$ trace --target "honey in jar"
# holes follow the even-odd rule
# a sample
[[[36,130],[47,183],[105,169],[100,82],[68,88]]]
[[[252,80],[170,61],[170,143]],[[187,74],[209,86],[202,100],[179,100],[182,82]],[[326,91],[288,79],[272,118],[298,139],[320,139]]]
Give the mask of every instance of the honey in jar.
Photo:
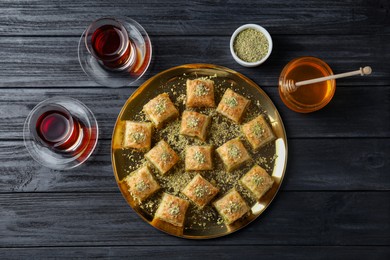
[[[293,80],[296,82],[312,79],[333,75],[331,68],[323,61],[314,57],[302,57],[290,61],[283,69],[279,78],[279,93],[281,98],[285,105],[294,111],[302,113],[306,113],[313,112],[322,108],[330,102],[334,94],[336,85],[334,80],[329,80],[317,83],[301,86],[295,91],[290,93],[283,87],[286,83],[287,80]]]

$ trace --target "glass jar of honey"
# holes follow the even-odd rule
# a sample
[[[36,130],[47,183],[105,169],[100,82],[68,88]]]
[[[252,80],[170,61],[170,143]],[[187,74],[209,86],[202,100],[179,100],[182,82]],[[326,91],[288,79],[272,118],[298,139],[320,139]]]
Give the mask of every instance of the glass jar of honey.
[[[288,92],[284,86],[287,84],[287,80],[292,80],[296,82],[333,75],[331,68],[323,61],[314,57],[300,57],[289,62],[282,71],[279,78],[279,93],[282,100],[286,106],[294,111],[302,113],[307,113],[316,111],[322,108],[330,102],[334,94],[336,86],[335,80],[329,80],[317,83],[302,86],[293,92]]]

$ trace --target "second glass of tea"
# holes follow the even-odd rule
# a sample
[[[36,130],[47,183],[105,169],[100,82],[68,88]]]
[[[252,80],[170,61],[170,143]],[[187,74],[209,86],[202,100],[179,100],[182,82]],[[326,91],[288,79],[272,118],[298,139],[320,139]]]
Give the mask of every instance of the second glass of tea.
[[[84,163],[92,154],[96,146],[98,138],[98,124],[92,112],[81,102],[75,99],[67,97],[55,97],[44,100],[34,107],[27,117],[24,126],[23,134],[25,146],[32,157],[41,164],[52,169],[63,170],[71,169]]]
[[[302,113],[307,113],[316,111],[327,105],[331,100],[335,92],[336,86],[335,80],[329,80],[322,82],[302,86],[293,92],[288,92],[284,86],[286,85],[288,80],[292,80],[296,82],[333,75],[333,73],[329,65],[320,59],[313,57],[300,57],[289,62],[283,69],[279,78],[279,93],[281,98],[285,105],[294,111]]]
[[[112,87],[128,86],[139,79],[146,71],[150,63],[152,54],[152,48],[150,39],[147,33],[141,25],[132,19],[126,18],[115,18],[107,17],[96,20],[89,25],[82,35],[79,44],[78,52],[80,65],[86,74],[101,85]]]

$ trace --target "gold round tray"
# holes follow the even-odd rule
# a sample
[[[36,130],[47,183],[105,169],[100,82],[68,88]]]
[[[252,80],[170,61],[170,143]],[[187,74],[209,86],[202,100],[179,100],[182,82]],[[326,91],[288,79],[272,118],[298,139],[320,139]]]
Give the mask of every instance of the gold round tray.
[[[169,234],[190,239],[203,239],[223,236],[231,233],[245,226],[258,217],[272,201],[278,191],[284,176],[287,162],[287,139],[282,120],[274,104],[263,90],[255,83],[241,74],[227,68],[208,64],[189,64],[172,68],[162,72],[149,79],[132,94],[123,107],[117,119],[112,138],[112,164],[115,177],[122,194],[130,206],[137,212],[140,217],[153,226]],[[212,180],[218,187],[220,191],[216,198],[220,197],[230,189],[236,187],[251,208],[249,213],[240,219],[229,225],[225,225],[211,204],[200,210],[191,204],[188,210],[184,227],[179,228],[153,218],[163,191],[185,198],[180,192],[185,184],[182,179],[190,180],[197,172],[185,172],[184,167],[184,158],[174,167],[177,169],[162,176],[152,169],[157,180],[162,182],[162,189],[140,205],[133,200],[126,185],[122,180],[132,172],[146,163],[142,153],[129,149],[122,148],[122,139],[125,120],[142,121],[146,119],[141,113],[144,104],[159,94],[166,92],[178,108],[181,114],[185,108],[186,80],[205,76],[215,81],[215,98],[217,105],[225,90],[229,88],[250,99],[251,103],[243,120],[244,124],[256,115],[263,114],[272,127],[276,139],[258,151],[253,151],[244,140],[244,143],[252,157],[251,163],[243,166],[231,173],[223,172],[224,167],[221,161],[215,155],[214,162],[215,171],[209,171],[202,173],[206,179]],[[272,187],[259,201],[254,200],[244,188],[240,186],[238,179],[256,163],[265,168],[275,181]],[[209,137],[206,142],[214,141],[214,148],[240,134],[240,126],[217,114],[212,109],[198,110],[211,116],[216,128],[218,123],[228,128],[227,135],[213,134],[213,124],[209,132]],[[176,125],[180,122],[180,118],[166,126],[168,130],[156,130],[153,135],[152,146],[161,139],[170,138],[178,138],[179,134]],[[170,143],[173,149],[178,151],[178,147]],[[221,177],[221,172],[230,178]],[[182,181],[174,182],[176,177]],[[168,177],[169,181],[163,179]]]

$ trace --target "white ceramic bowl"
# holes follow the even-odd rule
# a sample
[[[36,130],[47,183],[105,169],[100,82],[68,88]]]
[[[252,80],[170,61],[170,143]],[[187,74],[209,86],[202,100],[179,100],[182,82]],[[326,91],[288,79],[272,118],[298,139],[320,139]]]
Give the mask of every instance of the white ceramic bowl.
[[[232,35],[230,41],[230,50],[232,55],[236,62],[243,66],[248,67],[254,67],[259,65],[263,63],[267,60],[270,55],[272,51],[273,45],[272,39],[270,35],[266,29],[256,24],[245,24],[236,29]],[[268,41],[269,45],[267,54],[260,60],[255,62],[247,62],[239,58],[236,54],[234,50],[233,45],[235,39],[240,32],[249,28],[254,29],[259,31],[264,34]]]

